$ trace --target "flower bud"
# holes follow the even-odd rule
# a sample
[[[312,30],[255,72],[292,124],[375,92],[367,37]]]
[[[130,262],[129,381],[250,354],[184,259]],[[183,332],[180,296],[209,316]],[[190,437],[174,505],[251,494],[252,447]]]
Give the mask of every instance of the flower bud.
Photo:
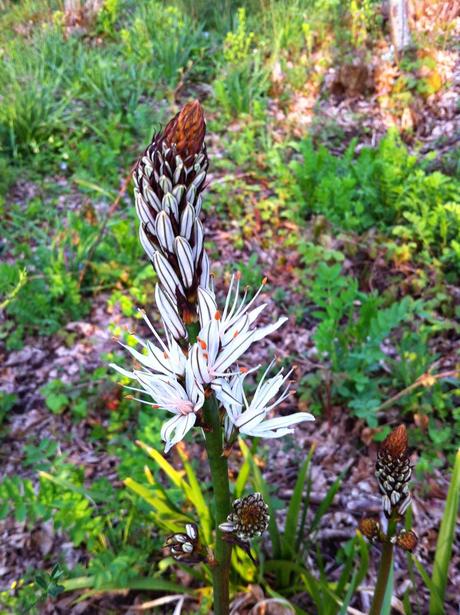
[[[416,548],[418,541],[417,536],[414,531],[410,530],[403,530],[395,537],[391,540],[399,547],[406,551],[412,552]]]
[[[376,475],[383,498],[382,503],[385,514],[389,518],[394,511],[402,515],[404,513],[411,501],[408,484],[410,480],[412,470],[409,459],[407,449],[407,433],[404,425],[400,425],[389,434],[382,444],[377,456],[376,467]]]
[[[268,511],[268,507],[265,503],[260,493],[255,493],[233,502],[233,512],[228,515],[227,521],[219,525],[219,529],[223,532],[227,532],[235,534],[238,538],[244,541],[248,541],[252,538],[259,536],[267,529],[270,517]]]
[[[374,519],[370,518],[364,518],[359,521],[359,529],[364,536],[371,542],[376,542],[381,540],[381,534],[380,525],[378,521]]]
[[[200,561],[199,550],[198,528],[195,524],[190,523],[185,525],[185,533],[176,533],[167,537],[164,546],[168,549],[171,556],[176,560],[191,563]]]

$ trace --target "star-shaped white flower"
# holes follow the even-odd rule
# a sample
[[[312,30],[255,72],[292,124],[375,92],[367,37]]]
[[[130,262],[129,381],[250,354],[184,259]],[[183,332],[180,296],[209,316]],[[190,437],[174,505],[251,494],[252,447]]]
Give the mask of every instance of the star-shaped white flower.
[[[144,316],[160,344],[161,350],[150,342],[135,338],[148,351],[144,354],[126,346],[129,351],[141,364],[144,369],[127,370],[115,364],[110,366],[126,377],[135,380],[140,384],[142,388],[126,387],[132,390],[147,394],[153,400],[136,399],[141,402],[157,408],[162,408],[175,415],[162,426],[161,437],[166,443],[165,452],[184,438],[187,432],[195,425],[197,412],[202,408],[205,399],[202,385],[196,382],[190,362],[172,337],[168,335],[168,345],[164,344],[151,326],[146,316]]]
[[[286,321],[288,317],[281,317],[275,323],[259,327],[255,327],[255,322],[265,308],[267,303],[252,309],[253,305],[264,286],[265,280],[251,301],[246,304],[247,290],[240,301],[239,292],[240,281],[238,275],[233,275],[231,281],[223,312],[219,311],[213,291],[199,287],[198,292],[198,305],[201,329],[196,342],[190,350],[192,365],[196,380],[204,384],[211,384],[216,378],[228,376],[227,370],[237,361],[253,342],[258,341],[274,332]]]
[[[290,395],[289,385],[276,397],[293,370],[284,375],[282,369],[273,378],[265,379],[274,362],[272,362],[264,373],[250,402],[248,402],[243,388],[243,384],[246,374],[235,374],[229,382],[224,379],[218,379],[213,386],[217,397],[224,407],[227,413],[225,424],[225,432],[228,440],[235,428],[242,434],[255,437],[270,438],[278,438],[293,432],[293,426],[301,422],[315,420],[312,414],[304,412],[300,412],[285,416],[270,419],[266,418],[269,412]],[[221,385],[221,390],[217,389]]]
[[[142,366],[160,374],[182,376],[185,374],[185,369],[187,361],[186,356],[179,345],[169,332],[167,327],[165,327],[166,343],[161,339],[146,314],[140,310],[144,320],[158,343],[158,345],[153,344],[150,340],[144,340],[136,336],[132,336],[143,348],[144,352],[140,352],[134,348],[120,343]]]

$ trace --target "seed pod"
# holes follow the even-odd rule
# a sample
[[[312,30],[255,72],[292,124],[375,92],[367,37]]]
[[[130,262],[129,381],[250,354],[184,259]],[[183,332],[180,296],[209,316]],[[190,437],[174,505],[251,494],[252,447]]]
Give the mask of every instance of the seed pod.
[[[376,475],[380,490],[383,496],[382,501],[383,509],[388,518],[395,511],[400,514],[404,513],[410,503],[410,495],[408,485],[411,475],[412,468],[409,459],[407,449],[407,433],[404,425],[400,425],[389,434],[382,444],[377,456],[376,467]]]

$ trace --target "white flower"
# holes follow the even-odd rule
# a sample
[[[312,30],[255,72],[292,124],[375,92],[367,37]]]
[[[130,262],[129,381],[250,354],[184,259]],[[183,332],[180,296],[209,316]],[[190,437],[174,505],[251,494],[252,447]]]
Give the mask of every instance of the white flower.
[[[146,352],[142,353],[131,347],[121,344],[141,365],[159,374],[183,376],[185,373],[187,359],[180,347],[165,327],[166,338],[167,342],[165,344],[155,330],[145,312],[140,310],[143,318],[149,327],[159,346],[155,346],[150,340],[144,340],[136,336],[132,336],[141,345]]]
[[[184,438],[187,432],[195,425],[197,412],[202,408],[204,401],[204,391],[202,385],[196,382],[190,363],[183,354],[181,349],[171,337],[168,338],[168,346],[163,344],[152,328],[163,349],[163,355],[159,356],[160,349],[156,347],[148,341],[137,340],[147,349],[147,355],[142,354],[131,348],[127,347],[131,354],[143,365],[145,369],[129,371],[114,364],[110,366],[126,377],[136,380],[143,388],[127,387],[132,390],[147,394],[152,398],[152,402],[141,399],[136,400],[158,408],[162,408],[175,415],[162,426],[161,437],[166,443],[165,452]]]
[[[282,316],[275,323],[260,327],[253,326],[259,316],[268,304],[263,304],[256,308],[251,308],[265,284],[265,280],[252,300],[246,304],[247,291],[239,302],[239,275],[233,275],[231,281],[223,312],[219,312],[214,293],[211,289],[198,288],[198,306],[201,328],[197,341],[190,351],[193,370],[196,378],[200,382],[206,384],[212,383],[216,378],[228,376],[226,372],[254,342],[262,339],[278,329],[288,318]]]
[[[227,413],[225,428],[227,440],[235,427],[240,433],[255,437],[272,438],[278,438],[293,432],[292,426],[301,422],[314,420],[313,415],[305,412],[299,412],[286,416],[266,419],[267,414],[289,396],[289,386],[272,402],[293,370],[284,375],[282,370],[273,377],[267,380],[264,379],[272,366],[273,361],[267,369],[258,385],[251,402],[249,403],[244,392],[243,383],[246,374],[237,374],[227,384],[223,379],[219,379],[214,385],[216,396],[225,408]],[[219,383],[224,388],[231,388],[224,394],[216,390]],[[229,401],[231,396],[234,401]]]

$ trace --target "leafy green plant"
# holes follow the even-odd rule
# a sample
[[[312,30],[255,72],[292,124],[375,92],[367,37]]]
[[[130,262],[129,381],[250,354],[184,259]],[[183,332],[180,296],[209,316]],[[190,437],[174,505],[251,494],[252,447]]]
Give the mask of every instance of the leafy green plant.
[[[252,51],[252,45],[255,34],[247,31],[245,8],[241,8],[238,12],[238,24],[235,30],[228,33],[224,43],[223,65],[219,69],[219,76],[214,83],[214,93],[217,104],[229,115],[236,117],[244,113],[248,114],[253,112],[255,104],[262,100],[268,87],[268,73],[262,62],[260,52],[256,50]]]
[[[417,164],[417,158],[409,153],[394,132],[389,132],[376,149],[364,148],[355,156],[356,141],[352,141],[342,157],[333,156],[323,145],[316,149],[310,139],[304,140],[299,146],[301,160],[296,160],[290,165],[295,179],[294,190],[296,201],[301,204],[299,213],[302,218],[314,213],[323,214],[333,223],[346,230],[363,232],[373,226],[383,230],[387,229],[395,238],[401,238],[405,245],[413,246],[411,251],[425,259],[438,261],[440,266],[446,270],[458,270],[460,261],[459,256],[458,235],[460,228],[460,186],[458,181],[439,172],[428,173]]]

